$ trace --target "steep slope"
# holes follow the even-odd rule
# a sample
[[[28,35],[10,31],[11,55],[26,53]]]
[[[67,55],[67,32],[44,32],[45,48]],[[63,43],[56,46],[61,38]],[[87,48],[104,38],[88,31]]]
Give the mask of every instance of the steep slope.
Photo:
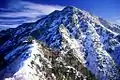
[[[19,26],[15,29],[9,29],[5,31],[0,32],[0,52],[1,60],[0,60],[1,77],[5,74],[6,75],[11,74],[13,79],[18,80],[15,76],[19,77],[21,74],[21,72],[25,72],[25,79],[19,79],[21,80],[45,80],[47,79],[45,75],[43,75],[45,71],[45,74],[51,74],[46,76],[50,76],[51,80],[82,80],[84,79],[91,80],[95,79],[94,74],[98,80],[119,80],[120,78],[120,74],[119,70],[120,64],[120,35],[119,30],[120,32],[120,26],[116,25],[113,25],[108,22],[85,11],[70,6],[65,8],[61,11],[55,11],[47,16],[41,19],[34,23],[26,23]],[[37,44],[34,40],[34,44],[28,43],[30,42],[26,43],[26,39],[28,41],[30,36],[41,42],[47,46],[45,49],[49,48],[53,50],[48,50],[47,52],[43,50],[42,49],[38,50],[36,45],[32,48],[29,47],[32,45]],[[44,58],[45,54],[42,58],[43,53],[48,55],[50,54],[53,56],[55,50],[55,56],[60,56],[56,58],[57,57],[52,57],[52,62],[51,60],[47,58],[47,59]],[[43,66],[46,65],[48,66],[44,69],[49,69],[50,65],[52,68],[52,72],[45,70],[41,69],[40,65],[41,66]],[[28,57],[27,56],[26,60],[21,60],[21,55],[25,56],[28,54],[32,55]],[[33,65],[32,69],[27,67],[29,66],[28,65],[32,66],[31,61],[33,61],[33,64],[36,63],[35,66]],[[20,63],[18,68],[17,66],[17,70],[13,68],[11,68],[18,64],[16,63]],[[31,59],[34,54],[36,54],[37,58],[33,59]],[[29,71],[24,71],[28,69],[32,70],[29,74]],[[37,59],[43,59],[43,61],[37,60],[35,59],[39,58]],[[39,71],[34,73],[33,72],[37,70],[41,70]],[[30,51],[31,49],[36,50],[31,52]],[[3,79],[8,77],[5,76],[4,75]],[[31,77],[31,75],[35,78],[33,79]],[[54,66],[58,66],[54,68],[53,69]],[[30,74],[32,72],[34,75]],[[9,73],[9,69],[10,67],[10,71]],[[14,74],[11,73],[14,72]],[[52,78],[55,77],[54,79]]]
[[[73,56],[70,52],[64,56],[61,53],[60,55],[60,51],[57,50],[55,51],[49,48],[48,48],[43,44],[42,44],[38,41],[30,37],[28,37],[30,38],[23,43],[25,44],[18,47],[12,51],[6,56],[5,55],[5,59],[9,61],[11,64],[1,71],[0,74],[1,80],[76,80],[85,79],[90,80],[95,79],[95,77],[78,61],[77,61],[76,57]],[[78,65],[79,63],[79,67],[75,67],[72,65]],[[80,70],[76,69],[79,68]],[[69,61],[71,62],[68,62]]]

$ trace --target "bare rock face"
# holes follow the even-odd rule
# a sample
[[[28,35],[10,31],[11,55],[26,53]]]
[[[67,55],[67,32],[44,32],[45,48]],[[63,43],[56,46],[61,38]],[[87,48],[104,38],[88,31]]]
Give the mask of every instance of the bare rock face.
[[[77,8],[68,6],[61,11],[55,11],[34,23],[26,23],[21,25],[14,29],[9,29],[5,31],[1,31],[0,34],[0,79],[3,80],[98,80],[119,80],[120,78],[120,59],[119,55],[120,51],[120,26],[116,25],[114,25],[108,22],[85,11],[81,10]]]

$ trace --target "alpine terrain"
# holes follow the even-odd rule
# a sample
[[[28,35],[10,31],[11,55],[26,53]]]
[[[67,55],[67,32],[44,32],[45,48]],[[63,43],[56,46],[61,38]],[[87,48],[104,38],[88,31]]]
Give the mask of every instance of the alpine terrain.
[[[111,23],[91,14],[90,13],[71,6],[67,6],[69,7],[65,7],[62,11],[55,11],[48,15],[33,23],[25,23],[21,25],[16,28],[11,28],[6,30],[2,30],[0,33],[0,80],[120,80],[120,26]]]

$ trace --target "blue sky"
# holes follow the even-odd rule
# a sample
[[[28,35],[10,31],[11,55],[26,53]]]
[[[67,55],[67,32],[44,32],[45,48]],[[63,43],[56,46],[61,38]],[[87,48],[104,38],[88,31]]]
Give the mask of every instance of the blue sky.
[[[66,0],[0,0],[1,1],[0,4],[0,27],[5,27],[10,26],[14,27],[18,25],[27,21],[34,21],[40,17],[40,16],[45,15],[46,15],[57,9],[58,10],[60,10],[64,8],[64,6],[69,6],[67,5],[75,6],[79,8],[87,11],[97,16],[99,16],[107,20],[117,24],[120,24],[120,0],[68,0],[70,1]]]
[[[104,18],[108,18],[108,20],[111,16],[112,17],[120,16],[120,0],[29,0],[27,1],[32,1],[38,3],[44,4],[55,5],[64,5],[65,6],[70,5],[75,6],[81,9],[83,9],[92,13],[96,15],[100,16]]]

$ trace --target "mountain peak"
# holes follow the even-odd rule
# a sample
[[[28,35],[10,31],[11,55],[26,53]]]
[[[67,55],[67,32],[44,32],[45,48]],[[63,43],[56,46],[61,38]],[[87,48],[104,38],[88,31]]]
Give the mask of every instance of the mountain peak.
[[[4,57],[0,59],[0,69],[3,69],[4,74],[5,74],[4,78],[8,78],[9,77],[5,75],[7,75],[14,72],[13,76],[12,77],[16,76],[19,77],[20,73],[20,72],[27,73],[28,73],[27,76],[36,77],[37,77],[36,80],[41,80],[41,75],[43,79],[43,80],[47,80],[45,76],[51,77],[51,78],[51,80],[67,79],[65,80],[83,80],[83,79],[84,78],[88,78],[84,80],[94,80],[96,79],[93,79],[93,75],[97,78],[100,80],[107,80],[111,79],[114,80],[118,80],[120,79],[120,75],[118,67],[120,64],[120,60],[119,56],[120,50],[120,39],[118,35],[120,35],[119,31],[120,27],[118,26],[109,24],[105,21],[95,17],[88,12],[84,11],[72,6],[67,6],[61,11],[55,11],[45,17],[34,23],[30,23],[24,24],[15,29],[4,31],[0,36],[1,43],[0,48],[0,57]],[[28,67],[31,71],[30,73],[25,71]],[[20,61],[25,57],[25,65],[23,65],[24,61]],[[33,70],[34,73],[32,75],[30,74]],[[22,66],[20,69],[16,66]],[[18,69],[14,71],[13,67]],[[0,76],[3,75],[0,72]],[[30,78],[26,79],[24,80],[29,80]],[[79,77],[82,75],[83,78]],[[53,79],[52,77],[56,77]],[[6,67],[7,65],[7,68],[3,68]],[[42,45],[44,44],[45,46]],[[48,70],[50,71],[45,71]],[[93,74],[92,76],[91,73]],[[14,79],[17,80],[19,79]],[[33,80],[35,79],[30,79]]]
[[[77,8],[73,6],[67,6],[63,9],[72,9],[70,10],[75,9]]]
[[[61,11],[70,11],[71,12],[78,11],[81,10],[73,6],[67,6]]]

